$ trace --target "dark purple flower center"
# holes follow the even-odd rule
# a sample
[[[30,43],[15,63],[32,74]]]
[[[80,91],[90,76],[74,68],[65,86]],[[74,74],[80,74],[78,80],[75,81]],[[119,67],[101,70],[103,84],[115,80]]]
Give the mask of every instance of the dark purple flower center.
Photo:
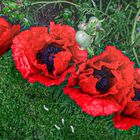
[[[42,50],[39,50],[36,56],[36,57],[38,61],[38,63],[45,64],[46,64],[48,72],[51,73],[52,73],[52,72],[54,69],[54,60],[55,56],[54,55],[61,51],[62,51],[62,49],[58,47],[54,44],[49,44],[49,46],[48,44],[46,48],[45,46]]]
[[[131,99],[134,101],[140,101],[140,89],[135,89],[135,97]]]
[[[95,78],[98,78],[99,79],[97,83],[96,82],[96,87],[97,91],[101,92],[102,93],[106,93],[111,87],[112,86],[111,79],[115,77],[114,76],[109,70],[109,69],[103,66],[102,66],[101,70],[94,69],[94,73],[93,73]]]

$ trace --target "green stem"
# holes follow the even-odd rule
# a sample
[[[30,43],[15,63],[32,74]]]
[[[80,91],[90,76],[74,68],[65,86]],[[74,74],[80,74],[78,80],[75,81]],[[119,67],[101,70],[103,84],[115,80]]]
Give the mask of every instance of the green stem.
[[[88,53],[90,56],[94,56],[94,53],[93,48],[89,47],[87,49]]]
[[[64,0],[60,1],[62,0],[58,1],[53,1],[49,2],[45,1],[33,2],[31,5],[31,6],[41,4],[47,4],[45,5],[50,4],[63,3],[71,4],[72,5],[76,7],[80,7],[81,6],[74,3],[67,1],[62,1]]]
[[[140,9],[139,9],[136,15],[134,23],[132,30],[131,37],[131,44],[133,44],[135,40],[135,34],[137,22],[137,19],[140,13]],[[134,47],[132,49],[137,63],[138,65],[139,68],[140,66],[140,62],[138,58],[138,56]]]
[[[133,49],[132,49],[137,63],[139,68],[140,68],[140,62],[137,55],[135,48],[133,46]]]

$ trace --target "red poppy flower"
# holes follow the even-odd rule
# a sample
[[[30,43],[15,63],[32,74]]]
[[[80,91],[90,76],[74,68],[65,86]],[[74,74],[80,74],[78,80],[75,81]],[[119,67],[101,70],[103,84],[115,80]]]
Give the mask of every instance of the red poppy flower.
[[[0,56],[5,53],[9,48],[10,50],[10,48],[12,44],[12,40],[15,35],[17,35],[20,31],[20,25],[13,25],[13,26],[8,23],[4,18],[0,17]]]
[[[114,125],[116,128],[126,130],[130,129],[131,127],[136,125],[139,126],[140,126],[140,69],[135,69],[135,84],[133,90],[134,94],[135,93],[133,98],[130,98],[130,99],[126,105],[124,109],[121,113],[116,113],[113,119]]]
[[[29,30],[24,31],[19,34],[19,35],[14,38],[12,49],[13,55],[14,61],[15,59],[17,69],[21,72],[22,76],[30,82],[33,83],[38,81],[39,82],[46,85],[46,86],[57,85],[64,81],[67,74],[74,70],[75,66],[70,66],[71,61],[75,62],[76,63],[80,63],[86,60],[87,58],[87,51],[82,51],[80,50],[78,45],[75,40],[75,31],[72,27],[65,25],[56,24],[52,21],[50,24],[50,30],[46,27],[33,27]]]
[[[104,52],[98,56],[95,56],[91,59],[86,62],[82,63],[79,67],[78,71],[73,73],[72,74],[69,78],[68,83],[68,84],[64,89],[64,93],[68,94],[82,109],[85,112],[89,114],[94,116],[98,116],[102,115],[104,116],[109,115],[115,112],[117,112],[123,109],[128,99],[128,95],[129,95],[129,99],[134,94],[131,89],[132,86],[134,82],[134,72],[133,63],[131,62],[130,61],[128,57],[124,56],[122,52],[118,50],[113,46],[107,46]]]

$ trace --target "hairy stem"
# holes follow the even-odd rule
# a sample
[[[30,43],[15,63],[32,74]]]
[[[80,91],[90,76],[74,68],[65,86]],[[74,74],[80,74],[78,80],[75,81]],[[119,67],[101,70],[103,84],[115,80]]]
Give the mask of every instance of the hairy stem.
[[[50,1],[52,2],[43,1],[33,2],[31,5],[31,6],[41,4],[47,4],[45,5],[50,4],[62,3],[66,3],[72,5],[76,7],[80,7],[81,6],[74,3],[67,1],[62,1],[64,0],[60,1],[62,0],[58,1]]]

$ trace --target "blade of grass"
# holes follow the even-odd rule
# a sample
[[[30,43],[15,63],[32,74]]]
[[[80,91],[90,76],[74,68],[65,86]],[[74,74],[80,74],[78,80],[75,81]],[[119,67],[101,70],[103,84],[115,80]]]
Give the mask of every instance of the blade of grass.
[[[140,13],[140,9],[139,9],[136,15],[133,26],[131,36],[131,44],[134,44],[135,40],[135,36],[136,38],[135,34],[137,22],[137,19]],[[138,65],[139,68],[140,66],[140,62],[138,58],[138,56],[136,52],[135,47],[133,47],[132,50],[134,54],[136,61]]]
[[[111,5],[112,0],[110,0],[106,8],[105,12],[107,15],[107,13],[109,9],[110,3]]]

